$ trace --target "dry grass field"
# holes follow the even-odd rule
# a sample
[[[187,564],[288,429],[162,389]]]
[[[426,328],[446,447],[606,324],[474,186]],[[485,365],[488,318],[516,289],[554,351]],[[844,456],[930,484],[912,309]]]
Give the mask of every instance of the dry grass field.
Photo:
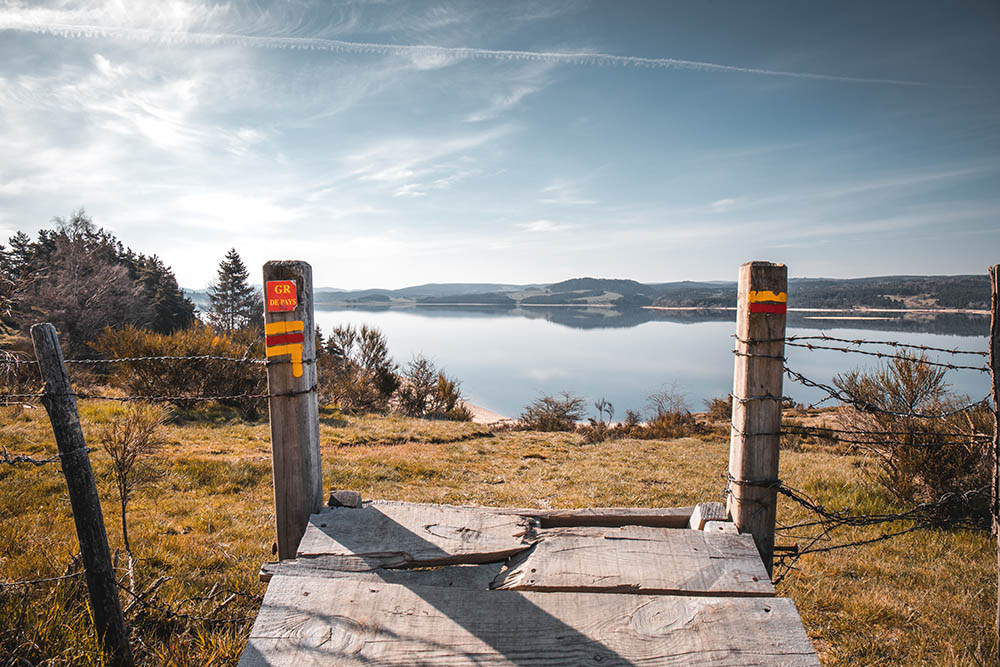
[[[268,424],[230,421],[225,414],[207,412],[163,426],[167,444],[150,460],[158,475],[128,505],[129,534],[137,560],[137,589],[141,591],[161,577],[170,577],[150,593],[150,605],[137,605],[128,612],[135,650],[144,665],[229,665],[236,663],[265,588],[256,578],[261,563],[272,558],[273,521]],[[320,415],[325,488],[357,489],[366,497],[442,503],[563,508],[594,506],[677,506],[722,499],[728,449],[724,436],[658,441],[619,440],[587,445],[578,434],[490,431],[486,426],[377,416],[355,417],[326,412]],[[794,600],[824,665],[992,664],[996,569],[995,546],[987,533],[962,530],[916,532],[884,542],[804,558],[777,591]],[[21,587],[8,582],[65,575],[77,548],[66,489],[56,463],[41,467],[0,465],[0,665],[102,664],[88,619],[85,590],[80,576]],[[864,485],[865,460],[806,445],[782,453],[781,478],[832,508],[850,507],[863,512],[891,509],[886,499]],[[118,504],[107,455],[95,443],[95,431],[112,416],[113,404],[88,401],[81,403],[81,414],[101,492],[112,551],[122,545]],[[56,451],[44,410],[0,408],[0,443],[13,453],[50,454]],[[834,538],[847,541],[878,536],[880,528],[845,529]],[[805,510],[783,501],[779,521],[806,520]],[[125,607],[133,600],[123,592]]]

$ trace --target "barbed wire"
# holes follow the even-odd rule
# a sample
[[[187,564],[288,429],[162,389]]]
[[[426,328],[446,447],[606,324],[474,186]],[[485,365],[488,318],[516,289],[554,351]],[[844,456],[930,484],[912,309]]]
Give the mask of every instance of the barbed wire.
[[[207,616],[202,616],[176,611],[160,604],[154,603],[151,598],[147,599],[147,595],[142,593],[136,593],[120,582],[116,582],[119,587],[135,600],[130,608],[137,605],[143,608],[156,611],[169,617],[206,623],[235,624],[246,623],[255,619],[256,615],[248,615],[240,617],[218,618]],[[213,613],[219,611],[229,604],[237,595],[230,595],[225,602],[217,606]]]
[[[155,361],[220,361],[258,365],[267,365],[267,360],[263,359],[244,357],[231,357],[212,355],[168,356],[153,356],[123,357],[107,359],[76,359],[64,360],[64,364],[107,364]]]
[[[58,462],[63,456],[62,452],[45,459],[36,459],[27,455],[11,455],[5,445],[0,448],[0,464],[14,465],[27,464],[40,467],[50,463]],[[87,451],[91,451],[89,448]]]
[[[901,511],[867,514],[854,514],[845,509],[831,510],[802,491],[789,486],[780,480],[769,481],[741,480],[726,472],[726,492],[730,493],[733,486],[748,486],[772,489],[814,514],[818,519],[777,527],[775,533],[784,533],[805,528],[819,527],[823,530],[817,535],[807,537],[809,544],[804,548],[796,548],[790,553],[776,556],[783,571],[775,578],[774,583],[780,582],[793,568],[794,564],[804,555],[831,551],[881,542],[920,529],[946,525],[954,526],[961,525],[985,529],[980,523],[964,512],[976,498],[990,499],[990,491],[987,486],[962,492],[952,492],[942,495],[937,501],[922,503]],[[915,522],[899,530],[887,533],[870,538],[820,546],[814,546],[828,537],[835,529],[843,527],[870,527],[899,522]]]
[[[736,340],[745,344],[782,342],[793,343],[804,340],[820,340],[830,342],[839,342],[856,345],[883,345],[897,348],[936,352],[947,354],[958,354],[975,355],[989,357],[989,351],[962,350],[955,348],[949,348],[937,347],[919,344],[910,344],[887,340],[855,339],[840,338],[822,334],[802,336],[789,336],[780,338],[762,339],[743,339],[736,334],[732,334]]]
[[[844,347],[840,347],[817,345],[810,343],[798,343],[788,341],[785,346],[804,348],[811,350],[820,350],[837,351],[875,357],[881,359],[892,359],[908,361],[917,361],[912,357],[895,354],[854,349]],[[950,370],[969,370],[986,373],[990,373],[990,368],[983,366],[973,366],[954,364],[923,359],[919,359],[919,364],[930,366],[944,368]]]
[[[15,588],[25,586],[29,586],[60,581],[69,579],[85,575],[85,571],[78,571],[59,576],[26,580],[4,581],[0,581],[0,588]]]
[[[906,418],[933,419],[946,419],[955,415],[975,409],[981,406],[990,407],[991,400],[989,396],[954,409],[938,413],[928,413],[913,411],[905,411],[889,410],[857,398],[844,391],[810,379],[784,365],[784,371],[789,378],[807,387],[816,388],[825,392],[829,395],[821,401],[811,404],[815,406],[824,401],[833,399],[852,406],[862,412]]]

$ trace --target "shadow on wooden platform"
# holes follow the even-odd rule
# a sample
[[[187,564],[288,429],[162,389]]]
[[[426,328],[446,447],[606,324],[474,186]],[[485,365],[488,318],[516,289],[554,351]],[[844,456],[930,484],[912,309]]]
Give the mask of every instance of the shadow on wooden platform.
[[[695,517],[694,523],[712,530],[689,529],[693,508],[662,510],[596,510],[553,512],[375,502],[356,508],[326,509],[312,517],[295,559],[267,566],[261,574],[271,582],[240,665],[507,665],[750,664],[819,665],[792,601],[776,597],[751,538]]]

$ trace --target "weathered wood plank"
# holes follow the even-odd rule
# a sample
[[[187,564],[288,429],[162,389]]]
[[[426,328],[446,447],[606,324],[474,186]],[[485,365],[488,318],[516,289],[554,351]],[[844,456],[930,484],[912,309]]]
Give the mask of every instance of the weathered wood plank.
[[[304,577],[277,576],[272,580],[239,667],[339,665],[593,665],[819,665],[791,599],[687,597],[575,593],[526,593],[510,591],[476,591]]]
[[[707,521],[701,530],[708,532],[740,534],[734,523],[729,521]]]
[[[693,511],[694,507],[681,507],[677,508],[590,508],[566,510],[506,510],[538,519],[542,528],[574,527],[579,526],[614,527],[629,525],[671,528],[686,528]]]
[[[530,546],[533,523],[530,519],[516,515],[487,512],[473,508],[395,503],[371,503],[358,508],[326,508],[310,517],[309,523],[298,549],[298,556],[355,556],[384,559],[388,567],[494,562],[504,559]]]
[[[463,588],[471,590],[488,590],[492,581],[497,577],[504,566],[502,562],[473,565],[440,566],[418,569],[387,569],[382,566],[380,559],[368,559],[334,556],[317,556],[267,563],[261,568],[260,579],[266,583],[276,576],[347,578],[371,582],[393,583],[397,584]]]
[[[751,536],[716,532],[628,526],[614,529],[588,528],[538,530],[536,544],[529,550],[512,558],[509,569],[493,584],[498,589],[545,591],[631,592],[670,595],[772,596],[776,593],[761,561]]]
[[[704,502],[696,505],[692,513],[688,523],[688,527],[695,530],[703,530],[706,522],[713,521],[726,521],[730,518],[724,504],[720,502]]]

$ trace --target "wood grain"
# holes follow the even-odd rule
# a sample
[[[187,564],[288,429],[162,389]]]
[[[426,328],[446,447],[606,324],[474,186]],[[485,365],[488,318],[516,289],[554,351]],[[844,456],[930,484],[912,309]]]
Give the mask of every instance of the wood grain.
[[[509,567],[493,585],[498,589],[544,591],[623,592],[674,595],[774,596],[775,591],[760,559],[751,536],[729,533],[628,526],[614,529],[596,528],[569,528],[538,531],[536,544],[529,550],[512,558]]]
[[[304,577],[277,576],[272,580],[246,649],[239,663],[240,667],[338,665],[631,665],[819,665],[793,604],[788,599],[661,596],[582,593],[538,593],[507,591],[478,591]]]
[[[316,386],[317,382],[312,271],[308,263],[297,261],[269,261],[262,267],[265,289],[268,281],[289,280],[296,282],[298,304],[292,312],[264,312],[265,325],[281,321],[302,321],[304,325],[304,338],[302,354],[302,376],[294,377],[291,361],[278,356],[269,360],[267,367],[271,437],[278,558],[293,558],[311,514],[318,511],[323,504]]]
[[[365,581],[450,588],[454,587],[472,590],[487,590],[504,566],[503,562],[469,565],[440,566],[417,569],[388,569],[381,565],[380,560],[333,556],[319,556],[268,563],[261,567],[260,577],[262,581],[268,582],[275,576],[346,578]]]
[[[67,375],[55,327],[50,322],[32,325],[30,332],[42,379],[45,383],[45,394],[42,401],[48,413],[60,455],[82,559],[85,567],[88,592],[95,627],[112,665],[132,665],[133,661],[108,544],[102,510],[78,413],[76,398]]]
[[[696,504],[689,521],[688,527],[695,530],[703,530],[706,522],[713,521],[727,521],[729,518],[728,512],[724,504],[720,502],[705,502]]]
[[[403,567],[500,561],[529,547],[532,542],[533,521],[515,514],[482,511],[474,508],[398,503],[370,503],[358,508],[326,508],[310,517],[308,526],[298,549],[298,557],[323,555],[368,557],[384,559],[389,567]]]
[[[729,512],[740,532],[752,534],[768,573],[772,568],[777,491],[766,484],[778,481],[778,467],[785,326],[786,316],[784,312],[751,312],[749,306],[750,292],[787,293],[787,266],[765,262],[749,262],[740,267],[738,287],[737,328],[729,473],[735,481],[731,483],[728,501]]]

